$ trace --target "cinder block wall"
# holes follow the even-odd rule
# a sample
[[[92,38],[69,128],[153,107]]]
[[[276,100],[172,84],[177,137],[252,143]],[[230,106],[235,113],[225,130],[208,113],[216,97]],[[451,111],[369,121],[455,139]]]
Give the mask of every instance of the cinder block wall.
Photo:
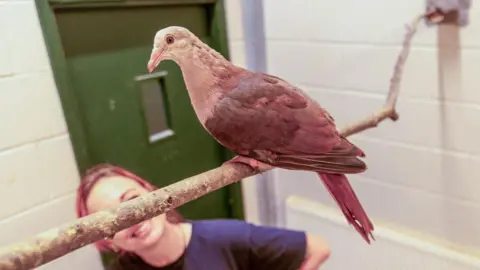
[[[428,28],[422,23],[413,42],[410,56],[405,67],[398,106],[399,122],[386,121],[378,127],[350,138],[366,152],[369,171],[349,178],[370,215],[378,224],[426,241],[467,254],[479,255],[480,237],[480,142],[480,89],[480,5],[473,0],[470,24],[464,28],[449,26]],[[268,72],[282,77],[306,90],[331,112],[340,127],[358,120],[380,108],[384,102],[395,62],[405,33],[405,25],[425,9],[425,1],[344,0],[330,1],[308,0],[264,0],[264,9]],[[284,195],[294,193],[337,209],[321,183],[309,175],[279,171],[277,184],[279,193]],[[335,251],[341,261],[341,253],[348,243],[339,243]],[[297,223],[303,228],[312,225]],[[343,229],[336,239],[342,239]]]

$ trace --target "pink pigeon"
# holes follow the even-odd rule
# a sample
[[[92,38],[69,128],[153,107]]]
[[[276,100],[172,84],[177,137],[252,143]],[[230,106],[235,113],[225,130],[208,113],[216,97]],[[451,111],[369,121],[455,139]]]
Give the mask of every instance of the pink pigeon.
[[[299,88],[278,77],[267,74],[251,71],[233,64],[219,53],[204,43],[187,28],[176,26],[170,26],[158,31],[154,38],[154,45],[148,65],[148,71],[152,72],[162,60],[172,60],[180,67],[193,108],[201,124],[220,144],[238,155],[226,163],[237,162],[247,164],[255,169],[278,168],[316,172],[337,203],[349,223],[354,226],[367,243],[371,243],[369,236],[374,240],[372,232],[374,228],[351,186],[345,174],[361,173],[366,170],[366,164],[358,157],[365,157],[363,151],[339,134],[333,119],[326,110]]]

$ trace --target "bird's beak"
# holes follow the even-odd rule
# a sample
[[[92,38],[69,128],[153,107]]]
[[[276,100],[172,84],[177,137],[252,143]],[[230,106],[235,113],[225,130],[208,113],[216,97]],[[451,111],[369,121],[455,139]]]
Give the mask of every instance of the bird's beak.
[[[152,51],[150,59],[148,63],[148,70],[150,74],[156,67],[157,67],[161,60],[162,52],[162,50],[157,49]]]

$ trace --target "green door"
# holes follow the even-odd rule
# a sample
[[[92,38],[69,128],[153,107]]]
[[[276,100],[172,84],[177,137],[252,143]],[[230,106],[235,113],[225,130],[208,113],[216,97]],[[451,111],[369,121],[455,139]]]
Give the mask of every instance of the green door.
[[[54,70],[80,167],[82,171],[95,164],[106,162],[121,166],[138,174],[156,185],[161,187],[219,166],[225,161],[226,152],[200,125],[191,106],[180,69],[172,62],[166,62],[160,65],[153,74],[148,74],[147,65],[155,33],[161,28],[171,25],[179,25],[189,28],[205,42],[225,53],[224,30],[219,25],[223,7],[215,1],[123,1],[119,0],[97,1],[52,1],[61,3],[51,6],[43,6],[39,1],[40,13],[54,66]],[[234,196],[238,197],[239,185],[216,191],[185,205],[179,210],[190,219],[239,217],[233,206]]]

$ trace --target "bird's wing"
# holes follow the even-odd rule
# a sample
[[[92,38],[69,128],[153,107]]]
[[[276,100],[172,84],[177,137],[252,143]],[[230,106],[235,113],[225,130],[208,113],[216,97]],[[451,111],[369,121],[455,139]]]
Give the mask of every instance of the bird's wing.
[[[230,91],[217,102],[212,111],[212,116],[206,120],[205,126],[212,136],[224,146],[241,155],[252,157],[261,161],[281,168],[306,170],[330,173],[354,173],[363,171],[367,168],[364,163],[355,157],[363,156],[363,152],[338,134],[332,117],[322,108],[297,88],[278,78],[269,75],[257,73],[251,73],[241,78],[236,88]]]

